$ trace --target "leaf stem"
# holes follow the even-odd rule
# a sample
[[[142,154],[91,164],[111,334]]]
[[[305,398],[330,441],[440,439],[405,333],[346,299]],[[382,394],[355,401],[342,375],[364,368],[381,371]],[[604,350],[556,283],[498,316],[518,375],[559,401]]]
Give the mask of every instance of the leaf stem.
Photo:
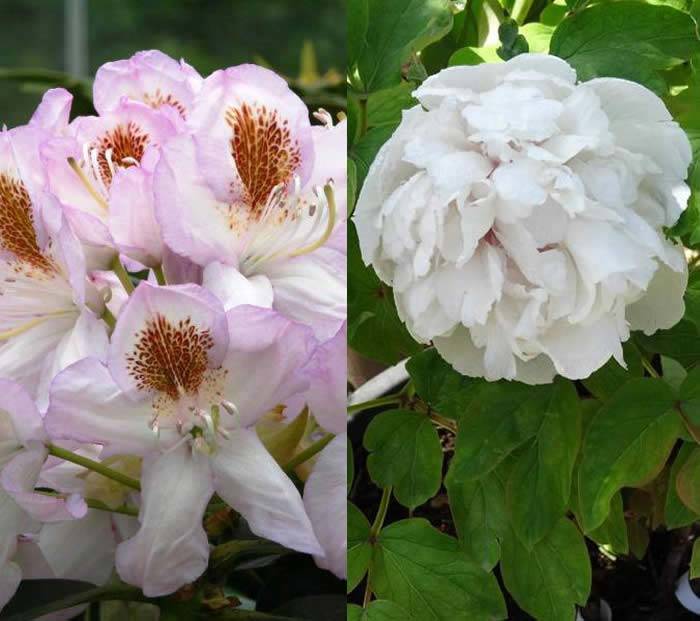
[[[383,526],[390,502],[392,490],[392,486],[388,486],[383,489],[382,496],[377,514],[371,528],[369,536],[370,542],[374,541],[377,537]]]
[[[49,454],[64,460],[71,462],[98,473],[105,477],[118,482],[130,488],[140,491],[141,487],[139,481],[102,464],[63,448],[50,444],[47,447]]]
[[[128,273],[122,264],[119,255],[117,254],[112,262],[111,267],[112,269],[119,279],[124,288],[129,296],[134,290],[134,286]]]
[[[648,359],[642,354],[640,355],[642,364],[651,377],[660,378],[660,374],[656,370]]]
[[[328,433],[316,442],[299,453],[286,464],[283,469],[285,473],[290,474],[301,464],[309,460],[326,447],[335,436],[334,434]]]
[[[434,412],[430,412],[429,416],[431,420],[441,427],[450,431],[455,434],[457,433],[457,425],[450,420]]]
[[[351,414],[381,406],[397,404],[401,403],[401,395],[398,394],[387,396],[351,405],[348,406],[348,413]]]

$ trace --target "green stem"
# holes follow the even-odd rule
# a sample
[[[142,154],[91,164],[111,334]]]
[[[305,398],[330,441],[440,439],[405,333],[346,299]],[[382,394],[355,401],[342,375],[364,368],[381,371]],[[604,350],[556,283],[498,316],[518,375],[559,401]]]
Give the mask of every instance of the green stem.
[[[533,0],[515,0],[511,13],[511,16],[519,25],[523,25],[529,13],[533,3]]]
[[[651,377],[658,378],[660,377],[659,373],[654,368],[650,361],[642,353],[641,357],[641,361],[643,366],[647,371]]]
[[[348,413],[351,414],[385,405],[399,404],[402,400],[400,394],[392,395],[348,406]]]
[[[83,591],[49,603],[29,611],[24,611],[7,617],[4,621],[25,621],[42,617],[49,614],[81,605],[101,601],[151,601],[146,598],[138,587],[122,584],[110,584]]]
[[[98,473],[105,477],[118,482],[130,488],[140,491],[141,487],[139,481],[97,462],[57,446],[50,444],[47,446],[49,454],[64,460],[71,462]]]
[[[103,502],[96,499],[85,498],[85,501],[88,507],[97,510],[108,512],[121,514],[136,517],[139,515],[139,511],[137,507],[127,505],[123,505],[116,508],[111,508]]]
[[[153,271],[156,277],[156,279],[159,285],[163,286],[168,285],[163,271],[162,265],[159,265],[155,267],[154,266]]]
[[[328,433],[316,442],[301,452],[289,461],[283,468],[286,473],[290,474],[301,464],[307,461],[325,448],[335,436],[334,434]]]
[[[134,286],[128,273],[124,267],[121,262],[118,253],[112,262],[111,268],[115,273],[119,279],[124,288],[129,296],[134,290]]]
[[[383,526],[390,502],[392,490],[392,486],[388,486],[383,489],[382,496],[377,514],[371,528],[369,538],[370,542],[374,541],[377,537]]]

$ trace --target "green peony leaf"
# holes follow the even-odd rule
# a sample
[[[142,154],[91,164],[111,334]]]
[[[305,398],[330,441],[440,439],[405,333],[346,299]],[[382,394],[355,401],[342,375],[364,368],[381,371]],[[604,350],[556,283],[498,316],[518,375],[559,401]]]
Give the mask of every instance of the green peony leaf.
[[[370,93],[396,85],[400,81],[402,64],[415,52],[419,51],[430,43],[439,39],[451,30],[453,18],[448,0],[367,0],[368,12],[367,26],[356,56],[356,61],[351,69],[351,75],[356,74],[359,91]],[[354,60],[356,46],[354,42],[357,35],[362,29],[362,25],[353,27],[351,60]],[[361,12],[353,9],[353,24],[364,23],[356,14]]]
[[[587,430],[584,440],[578,478],[579,502],[583,529],[587,532],[599,527],[607,517],[613,495],[622,487],[642,485],[654,477],[661,469],[672,447],[683,429],[678,413],[673,410],[673,395],[669,386],[662,379],[638,378],[628,382],[598,411]]]
[[[690,562],[689,577],[691,580],[700,577],[700,539],[696,539],[693,544],[691,558]]]
[[[448,63],[449,66],[464,65],[476,65],[484,63],[499,62],[503,62],[497,53],[497,47],[483,47],[479,48],[471,47],[464,47],[454,52],[451,56]]]
[[[695,451],[695,445],[691,443],[683,443],[671,466],[664,509],[665,524],[670,529],[678,528],[689,525],[700,518],[700,515],[696,513],[683,503],[678,494],[677,487],[678,474],[690,457]]]
[[[588,598],[591,584],[591,568],[587,550],[583,537],[574,524],[566,518],[561,518],[547,536],[530,549],[522,544],[516,535],[511,534],[503,542],[501,569],[505,585],[520,607],[540,621],[559,621],[574,619],[576,604],[584,605]]]
[[[388,600],[376,600],[371,602],[366,609],[360,607],[355,605],[348,605],[347,621],[405,621],[409,616],[407,612],[399,605]]]
[[[413,619],[423,621],[453,621],[458,618],[473,621],[501,620],[506,618],[506,608],[495,577],[467,560],[456,539],[437,531],[425,519],[408,519],[392,524],[381,531],[371,564],[370,575],[375,594],[381,599],[387,599],[399,603],[411,613]]]
[[[675,486],[678,496],[685,506],[691,510],[695,515],[700,514],[700,448],[696,447],[686,456],[685,462],[678,469],[677,476],[675,480]]]
[[[572,475],[581,440],[581,416],[578,397],[573,383],[559,378],[554,385],[549,399],[542,414],[541,422],[530,444],[514,464],[506,488],[506,499],[515,531],[526,546],[530,547],[543,538],[564,514],[571,494]]]
[[[452,475],[458,479],[477,479],[491,471],[514,450],[524,444],[536,434],[541,425],[543,415],[552,391],[552,386],[530,386],[514,382],[484,383],[477,398],[470,404],[469,411],[464,413],[460,421],[455,453],[451,465]]]
[[[370,453],[366,464],[372,480],[380,487],[393,486],[395,496],[399,503],[412,509],[422,504],[437,493],[441,485],[443,454],[441,444],[436,430],[431,420],[425,414],[408,410],[392,410],[376,415],[367,428],[364,438],[364,446]]]
[[[583,381],[584,386],[597,398],[603,401],[608,399],[625,383],[634,377],[642,377],[644,373],[639,350],[632,341],[628,341],[623,346],[624,358],[628,368],[624,369],[613,357],[603,366]]]
[[[348,546],[347,557],[347,592],[351,593],[361,581],[367,571],[372,553],[372,547],[369,540],[370,532],[370,524],[362,512],[353,503],[348,503],[347,526],[347,542]]]
[[[600,545],[604,545],[609,547],[614,554],[627,555],[630,547],[627,526],[625,519],[623,502],[621,494],[619,492],[613,495],[610,505],[610,511],[604,522],[596,529],[587,534],[590,538]]]
[[[634,334],[635,341],[641,348],[649,352],[667,356],[676,360],[687,368],[694,365],[700,357],[700,336],[698,326],[686,317],[669,330],[662,330],[650,336],[639,333]]]
[[[477,398],[479,389],[485,384],[483,380],[464,376],[453,369],[451,365],[444,360],[435,349],[431,348],[422,351],[411,358],[407,364],[407,369],[414,384],[416,391],[425,402],[442,415],[453,419],[458,420],[468,411],[473,401]]]
[[[414,83],[403,81],[401,83],[393,87],[375,92],[370,94],[367,101],[367,105],[368,123],[370,127],[389,126],[396,127],[401,120],[403,110],[408,109],[417,105],[417,101],[412,97],[412,93],[415,88]]]
[[[597,77],[615,77],[627,79],[640,83],[661,94],[667,92],[666,84],[660,72],[688,60],[700,50],[700,41],[697,36],[695,23],[688,14],[667,6],[658,6],[627,0],[616,2],[596,4],[564,19],[555,30],[551,42],[550,53],[565,59],[576,69],[579,80],[585,81]]]
[[[422,346],[414,341],[398,317],[394,303],[392,290],[380,281],[371,267],[365,266],[360,255],[356,232],[353,225],[348,223],[348,297],[350,301],[348,317],[348,342],[351,347],[366,356],[387,364],[393,364],[421,350]]]
[[[454,476],[451,468],[445,479],[451,510],[460,541],[466,553],[485,570],[492,570],[500,558],[500,541],[508,530],[508,524],[505,497],[505,478],[497,469],[479,479],[464,480]]]

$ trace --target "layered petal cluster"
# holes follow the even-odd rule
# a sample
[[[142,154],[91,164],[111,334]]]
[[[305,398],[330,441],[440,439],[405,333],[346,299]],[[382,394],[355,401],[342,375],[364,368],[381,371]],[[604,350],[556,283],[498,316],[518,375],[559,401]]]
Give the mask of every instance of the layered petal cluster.
[[[235,510],[255,535],[314,556],[319,566],[341,576],[345,561],[344,504],[341,500],[341,435],[293,481],[284,464],[319,438],[318,449],[345,429],[345,121],[336,124],[324,110],[312,116],[303,101],[273,71],[247,64],[202,77],[191,67],[154,50],[101,66],[94,82],[95,115],[71,117],[72,96],[62,88],[48,91],[28,125],[0,132],[0,611],[23,578],[68,578],[103,584],[116,572],[151,598],[166,595],[199,578],[208,567],[210,544],[203,524],[213,496]],[[255,427],[264,419],[285,430],[301,429],[282,457],[264,445]],[[332,530],[321,516],[328,509],[338,526]]]
[[[664,228],[675,224],[690,194],[684,181],[691,158],[689,140],[657,96],[638,84],[607,77],[577,84],[575,71],[564,61],[552,56],[523,54],[504,63],[451,67],[427,79],[414,94],[420,104],[404,113],[401,124],[376,157],[361,192],[354,217],[364,259],[393,290],[399,314],[416,340],[433,343],[442,356],[463,374],[495,380],[502,378],[545,384],[557,374],[574,379],[585,378],[612,357],[624,364],[621,345],[634,329],[652,333],[672,326],[683,316],[687,270],[682,248],[666,238]]]

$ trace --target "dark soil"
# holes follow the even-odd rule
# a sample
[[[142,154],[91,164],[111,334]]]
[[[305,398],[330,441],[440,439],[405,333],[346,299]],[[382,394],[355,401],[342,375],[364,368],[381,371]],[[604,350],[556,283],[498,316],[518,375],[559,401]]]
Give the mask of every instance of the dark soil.
[[[692,544],[688,530],[675,531],[658,530],[651,533],[647,552],[641,560],[631,556],[612,560],[601,554],[595,545],[589,541],[589,550],[593,571],[592,600],[583,612],[585,621],[601,621],[598,605],[600,598],[607,601],[613,611],[613,621],[689,621],[700,618],[684,610],[673,596],[675,580],[687,570]],[[369,410],[358,415],[349,426],[349,435],[354,449],[355,479],[349,497],[372,523],[382,494],[370,479],[365,466],[367,454],[362,445],[362,438],[369,421],[379,410]],[[414,511],[413,516],[427,518],[437,529],[456,537],[456,534],[444,487],[436,497]],[[529,621],[534,619],[519,608],[503,588],[508,608],[508,619],[512,621]],[[385,524],[410,517],[407,509],[392,500]],[[449,432],[440,431],[447,463],[452,449],[452,438]],[[349,597],[349,602],[361,605],[365,586],[362,582]],[[496,575],[502,581],[497,568]]]

